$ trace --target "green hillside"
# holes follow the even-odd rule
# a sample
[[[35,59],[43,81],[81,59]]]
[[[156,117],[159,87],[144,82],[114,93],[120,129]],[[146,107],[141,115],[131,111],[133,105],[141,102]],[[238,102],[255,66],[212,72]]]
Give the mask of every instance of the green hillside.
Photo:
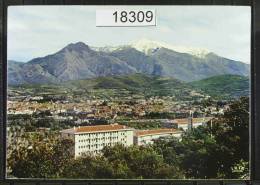
[[[200,90],[214,97],[226,97],[224,98],[234,97],[236,98],[242,96],[248,96],[249,94],[249,78],[247,77],[236,75],[221,75],[219,76],[215,76],[201,80],[188,83],[192,86],[192,87],[198,90]]]
[[[203,80],[186,83],[175,79],[141,74],[133,74],[135,75],[119,76],[101,77],[90,79],[69,81],[54,85],[55,84],[43,85],[23,85],[14,87],[10,87],[10,89],[16,89],[23,94],[40,95],[48,95],[68,97],[69,96],[73,99],[82,100],[92,98],[110,99],[116,97],[120,99],[128,98],[148,98],[152,96],[169,96],[174,97],[175,100],[193,100],[199,97],[191,96],[191,92],[198,92],[204,95],[208,95],[218,99],[225,99],[236,98],[242,96],[248,96],[249,92],[249,79],[246,77],[235,75],[224,75],[211,77]]]
[[[123,96],[136,95],[148,97],[151,96],[174,96],[179,97],[189,93],[190,89],[186,84],[178,80],[170,78],[166,78],[154,76],[139,74],[133,74],[135,75],[119,76],[101,77],[93,79],[85,80],[79,80],[66,82],[61,85],[71,89],[79,89],[93,92],[97,94],[102,94],[112,96]]]

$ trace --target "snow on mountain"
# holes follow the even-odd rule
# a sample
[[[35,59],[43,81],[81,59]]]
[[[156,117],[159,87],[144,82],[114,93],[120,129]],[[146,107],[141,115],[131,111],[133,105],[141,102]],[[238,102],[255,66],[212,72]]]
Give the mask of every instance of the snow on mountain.
[[[209,53],[211,52],[206,49],[201,48],[185,47],[179,46],[175,46],[165,43],[151,40],[145,39],[139,39],[141,40],[134,41],[127,45],[115,46],[95,47],[89,47],[92,49],[96,51],[108,52],[112,52],[116,50],[126,49],[124,48],[129,47],[135,48],[135,49],[148,55],[154,52],[158,49],[162,48],[166,48],[181,53],[187,53],[200,58],[203,58]]]
[[[8,83],[13,85],[26,84],[36,84],[57,83],[72,80],[87,79],[100,77],[124,75],[139,73],[147,75],[151,75],[174,78],[183,81],[192,81],[210,77],[216,75],[220,75],[227,74],[249,76],[250,66],[247,64],[218,56],[213,54],[209,55],[204,59],[179,53],[180,51],[185,52],[189,51],[194,53],[194,50],[181,49],[153,41],[141,41],[128,45],[116,47],[112,47],[94,48],[100,52],[98,52],[93,50],[86,44],[82,42],[73,43],[69,44],[62,49],[53,54],[42,57],[35,58],[25,63],[20,63],[12,61],[8,61]],[[146,54],[135,49],[137,49],[146,52],[151,56],[144,55]],[[165,47],[173,50],[162,49]],[[113,53],[107,52],[113,50]],[[158,48],[162,48],[158,52]]]
[[[211,52],[206,49],[200,48],[185,47],[181,46],[176,46],[170,45],[166,43],[155,41],[150,40],[146,39],[140,39],[142,40],[134,41],[129,45],[137,50],[145,53],[148,54],[160,48],[165,48],[173,50],[177,52],[183,53],[187,53],[198,57],[201,58],[203,58],[209,53]]]
[[[111,46],[97,47],[91,47],[93,46],[89,47],[93,50],[103,52],[111,52],[120,48],[119,46]]]

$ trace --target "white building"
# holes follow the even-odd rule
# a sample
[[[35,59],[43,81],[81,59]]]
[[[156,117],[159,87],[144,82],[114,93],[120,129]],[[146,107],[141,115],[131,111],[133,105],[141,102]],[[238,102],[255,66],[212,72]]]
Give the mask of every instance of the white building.
[[[135,132],[134,137],[134,144],[139,145],[153,144],[156,139],[168,137],[175,137],[180,138],[183,131],[178,130],[174,129],[168,129],[164,128],[164,129],[144,130],[140,130]]]
[[[174,119],[171,124],[173,125],[171,126],[177,129],[181,129],[180,128],[184,130],[185,131],[191,128],[197,128],[198,126],[202,126],[207,124],[207,122],[208,122],[213,118],[211,117],[205,117],[201,118],[191,118],[193,119],[189,118],[179,119]]]
[[[99,153],[104,147],[105,146],[113,146],[116,144],[122,144],[126,146],[129,146],[133,144],[133,135],[134,129],[127,127],[123,125],[116,124],[112,124],[110,125],[104,125],[90,126],[78,127],[61,131],[61,136],[64,138],[71,138],[74,142],[74,149],[73,147],[74,156],[77,157],[83,154],[84,153],[89,152],[95,154]]]

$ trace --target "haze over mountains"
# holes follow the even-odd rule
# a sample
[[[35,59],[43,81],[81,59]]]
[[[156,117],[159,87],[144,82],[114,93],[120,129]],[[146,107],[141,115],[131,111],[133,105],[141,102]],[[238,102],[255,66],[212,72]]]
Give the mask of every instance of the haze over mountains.
[[[163,43],[163,44],[155,41],[141,40],[136,43],[123,46],[114,47],[91,47],[84,43],[80,42],[68,45],[59,51],[53,54],[44,57],[36,58],[25,63],[12,61],[8,61],[8,85],[31,84],[57,83],[71,80],[88,79],[111,76],[119,76],[140,73],[146,75],[174,78],[182,81],[189,82],[219,75],[229,74],[234,75],[249,76],[249,65],[241,62],[228,59],[217,55],[206,50],[199,49],[174,47]]]

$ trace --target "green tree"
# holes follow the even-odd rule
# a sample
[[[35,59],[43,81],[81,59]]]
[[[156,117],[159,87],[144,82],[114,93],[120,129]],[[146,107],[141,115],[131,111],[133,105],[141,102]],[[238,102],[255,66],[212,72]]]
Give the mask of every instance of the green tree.
[[[73,145],[73,141],[69,140],[61,140],[57,138],[42,139],[41,137],[37,137],[27,145],[25,144],[12,151],[8,160],[8,165],[11,169],[11,175],[21,178],[55,178],[59,177],[61,172],[65,166],[65,165],[73,156],[70,149]]]
[[[105,158],[101,156],[91,156],[86,154],[81,157],[74,159],[70,161],[66,164],[62,174],[63,179],[64,178],[87,178],[91,179],[95,178],[99,179],[108,178],[113,178],[113,170],[111,166]]]
[[[124,164],[124,166],[127,170],[124,176],[128,176],[128,178],[179,178],[181,177],[178,169],[165,163],[162,155],[157,152],[150,146],[135,146],[125,147],[121,145],[117,145],[113,147],[105,147],[103,151],[103,155],[107,158],[110,163],[114,164],[119,163]]]
[[[218,159],[220,166],[219,172],[220,170],[224,178],[238,178],[237,174],[232,172],[232,167],[240,163],[241,160],[248,162],[249,160],[249,97],[243,97],[229,105],[229,110],[225,112],[223,116],[221,116],[214,120],[213,126],[210,130],[219,146],[216,156]]]

